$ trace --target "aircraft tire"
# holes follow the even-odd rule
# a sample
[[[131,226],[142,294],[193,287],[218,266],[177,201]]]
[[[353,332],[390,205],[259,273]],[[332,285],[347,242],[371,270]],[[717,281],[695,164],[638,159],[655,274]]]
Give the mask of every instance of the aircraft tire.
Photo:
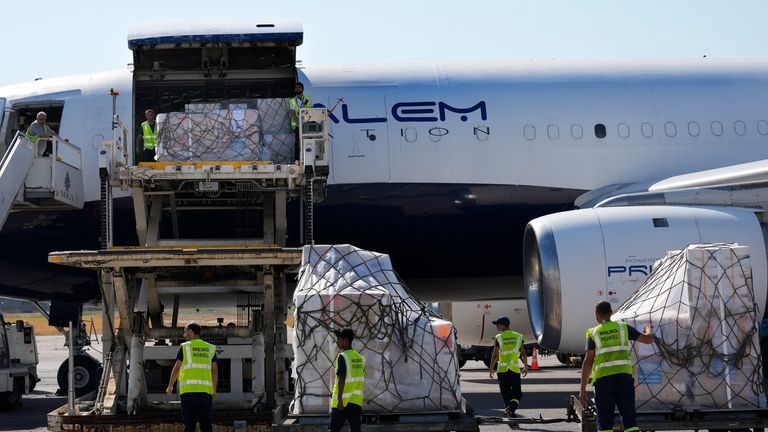
[[[102,365],[92,357],[87,355],[75,355],[75,393],[78,398],[97,389],[100,381]],[[65,395],[68,390],[68,379],[69,363],[67,358],[60,366],[57,375],[57,380],[59,387]]]
[[[0,407],[4,410],[8,410],[13,409],[21,405],[21,402],[23,390],[23,380],[15,379],[14,382],[12,391],[0,393]]]

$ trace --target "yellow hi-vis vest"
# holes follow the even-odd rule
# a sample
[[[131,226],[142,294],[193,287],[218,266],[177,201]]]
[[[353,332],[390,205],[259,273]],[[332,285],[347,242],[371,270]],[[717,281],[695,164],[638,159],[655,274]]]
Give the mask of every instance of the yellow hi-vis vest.
[[[586,331],[586,335],[594,341],[595,345],[595,355],[592,370],[593,382],[597,381],[599,378],[620,373],[632,374],[632,369],[630,353],[630,346],[628,326],[625,322],[619,322],[605,321],[599,325]]]
[[[346,373],[344,389],[342,396],[342,402],[345,407],[349,403],[355,404],[362,407],[363,403],[363,398],[364,382],[366,359],[355,350],[349,349],[338,354],[335,363],[335,372],[338,372],[339,358],[343,358],[346,366]],[[332,391],[331,404],[331,409],[338,407],[338,376],[336,376]]]
[[[310,98],[305,95],[302,98],[302,104],[299,106],[296,101],[296,97],[295,96],[289,99],[289,105],[291,110],[293,114],[291,117],[291,128],[295,130],[297,128],[299,111],[302,108],[306,108],[310,107]]]
[[[31,134],[32,123],[30,125],[25,132],[25,139],[26,139],[31,142],[37,144],[37,143],[42,137],[40,136]],[[52,130],[46,125],[43,126],[44,132],[50,135],[53,135]]]
[[[216,346],[199,339],[195,339],[181,344],[182,350],[183,358],[179,376],[179,394],[192,393],[204,393],[213,394],[213,384],[211,368],[211,361],[216,352]]]
[[[156,131],[153,131],[148,121],[146,121],[141,124],[143,135],[143,149],[148,150],[155,150],[157,142],[157,135]]]
[[[497,371],[499,373],[510,371],[520,373],[519,358],[520,349],[523,339],[523,335],[511,330],[506,330],[494,336],[499,346],[499,357]]]

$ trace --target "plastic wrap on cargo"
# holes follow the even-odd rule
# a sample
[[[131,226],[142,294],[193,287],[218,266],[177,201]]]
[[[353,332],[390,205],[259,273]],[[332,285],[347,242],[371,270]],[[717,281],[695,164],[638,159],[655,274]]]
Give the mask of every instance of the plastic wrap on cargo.
[[[735,244],[692,245],[681,251],[668,252],[664,258],[655,264],[652,273],[640,289],[614,313],[612,319],[625,321],[639,330],[649,321],[653,326],[656,339],[653,345],[633,344],[632,355],[635,374],[637,410],[708,409],[746,409],[766,407],[766,399],[762,383],[761,353],[759,348],[758,321],[762,313],[755,304],[749,255],[749,248]]]
[[[294,139],[290,126],[290,115],[287,99],[251,99],[193,103],[185,105],[185,112],[160,113],[157,117],[158,135],[157,160],[178,162],[183,161],[257,161],[265,160],[280,164],[292,163]]]
[[[329,412],[331,391],[334,380],[333,362],[338,352],[332,330],[350,326],[356,336],[351,346],[367,358],[363,411],[381,413],[399,413],[435,410],[459,410],[461,398],[455,336],[452,323],[443,320],[410,295],[393,270],[388,256],[347,245],[330,246],[305,246],[298,284],[294,294],[295,314],[293,375],[296,381],[294,398],[291,410],[293,414],[316,414]]]

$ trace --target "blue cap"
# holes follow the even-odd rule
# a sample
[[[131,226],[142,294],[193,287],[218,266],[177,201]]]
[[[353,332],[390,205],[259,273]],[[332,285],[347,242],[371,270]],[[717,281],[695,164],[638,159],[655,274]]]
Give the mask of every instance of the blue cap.
[[[492,324],[497,325],[502,324],[500,325],[505,325],[509,326],[510,324],[510,320],[508,317],[504,316],[499,316],[496,321],[492,321]]]

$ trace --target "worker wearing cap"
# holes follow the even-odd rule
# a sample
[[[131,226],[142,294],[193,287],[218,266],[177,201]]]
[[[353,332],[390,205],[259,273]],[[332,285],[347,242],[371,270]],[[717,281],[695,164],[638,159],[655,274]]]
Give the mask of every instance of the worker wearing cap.
[[[501,394],[505,404],[505,412],[508,416],[513,417],[522,397],[521,376],[527,375],[528,368],[526,354],[524,348],[523,335],[509,329],[510,321],[507,316],[501,316],[493,322],[499,332],[495,337],[495,343],[490,364],[490,377],[493,378],[494,372],[494,366],[498,359],[497,374]],[[522,361],[522,372],[520,366],[520,361]]]
[[[146,162],[154,162],[155,160],[157,143],[157,129],[155,117],[155,112],[151,109],[147,109],[145,112],[146,121],[141,123],[141,132],[137,137],[136,141],[137,145],[137,154],[141,153],[141,161]]]
[[[603,301],[596,305],[595,316],[599,325],[586,330],[586,355],[583,363],[579,398],[582,406],[586,407],[587,401],[586,384],[592,374],[599,431],[613,431],[614,407],[618,407],[625,432],[634,432],[639,430],[635,418],[635,395],[630,352],[630,341],[634,340],[649,345],[653,340],[651,324],[646,323],[642,334],[624,322],[611,322],[612,309],[610,303]]]
[[[181,344],[166,391],[167,395],[172,395],[175,382],[178,378],[184,428],[184,432],[194,432],[198,421],[202,432],[212,432],[212,400],[216,397],[217,391],[218,371],[216,353],[216,346],[203,341],[200,337],[201,326],[195,322],[187,324],[182,335],[189,341]]]
[[[349,328],[334,331],[337,346],[340,350],[335,360],[335,380],[331,400],[330,432],[336,432],[340,431],[345,422],[349,422],[350,432],[360,432],[361,428],[364,382],[366,359],[355,350],[351,348],[351,344],[354,339],[354,332]]]
[[[299,122],[299,114],[301,108],[309,108],[311,103],[310,98],[304,94],[304,85],[300,82],[295,82],[295,96],[289,100],[289,104],[291,112],[291,128],[294,132],[295,139],[294,154],[294,160],[299,161],[300,132],[298,128]]]

